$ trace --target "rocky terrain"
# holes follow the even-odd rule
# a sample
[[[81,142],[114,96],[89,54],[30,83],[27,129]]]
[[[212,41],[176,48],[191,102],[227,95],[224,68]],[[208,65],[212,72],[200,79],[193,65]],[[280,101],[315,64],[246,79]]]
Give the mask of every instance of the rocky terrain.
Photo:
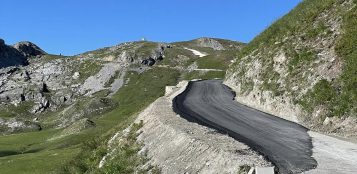
[[[355,37],[351,35],[356,34],[356,8],[357,2],[352,0],[326,1],[311,0],[303,2],[292,11],[274,24],[261,34],[245,47],[228,70],[224,82],[237,92],[237,101],[258,109],[304,125],[315,130],[352,138],[357,138],[356,115],[357,108],[356,67]]]

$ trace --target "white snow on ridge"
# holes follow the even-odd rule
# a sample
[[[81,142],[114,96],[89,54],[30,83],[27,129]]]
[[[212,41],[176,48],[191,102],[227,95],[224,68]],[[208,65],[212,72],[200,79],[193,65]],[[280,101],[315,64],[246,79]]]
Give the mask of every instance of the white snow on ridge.
[[[185,47],[185,49],[191,51],[193,54],[198,56],[201,57],[207,56],[208,54],[201,52],[197,50],[192,49]]]

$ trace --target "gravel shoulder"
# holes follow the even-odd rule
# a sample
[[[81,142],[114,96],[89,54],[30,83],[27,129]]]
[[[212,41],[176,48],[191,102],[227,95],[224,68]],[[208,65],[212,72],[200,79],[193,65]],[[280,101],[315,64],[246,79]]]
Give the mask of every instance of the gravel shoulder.
[[[352,174],[356,173],[357,169],[357,144],[350,142],[345,141],[329,136],[325,135],[315,132],[309,131],[308,133],[312,138],[313,146],[313,157],[317,160],[318,164],[317,168],[304,173],[309,174],[318,174],[322,173],[327,174]]]

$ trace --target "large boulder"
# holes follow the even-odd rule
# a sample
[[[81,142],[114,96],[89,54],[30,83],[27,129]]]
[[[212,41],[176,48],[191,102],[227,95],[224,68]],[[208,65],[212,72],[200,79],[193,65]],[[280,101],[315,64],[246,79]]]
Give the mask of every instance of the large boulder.
[[[155,59],[154,59],[150,57],[150,58],[142,60],[141,64],[149,66],[153,66],[156,62]]]
[[[32,43],[27,41],[22,41],[24,42],[20,42],[14,45],[13,47],[17,50],[24,56],[30,58],[28,57],[38,56],[46,54],[48,54],[36,45]]]

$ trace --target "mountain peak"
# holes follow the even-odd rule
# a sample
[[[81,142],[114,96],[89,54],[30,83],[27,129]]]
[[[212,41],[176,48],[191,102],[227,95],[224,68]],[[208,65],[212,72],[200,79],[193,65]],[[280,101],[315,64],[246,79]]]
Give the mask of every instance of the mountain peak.
[[[35,44],[31,42],[27,41],[21,41],[23,42],[19,42],[12,46],[17,50],[23,55],[26,57],[38,56],[41,55],[48,54],[39,47]]]

